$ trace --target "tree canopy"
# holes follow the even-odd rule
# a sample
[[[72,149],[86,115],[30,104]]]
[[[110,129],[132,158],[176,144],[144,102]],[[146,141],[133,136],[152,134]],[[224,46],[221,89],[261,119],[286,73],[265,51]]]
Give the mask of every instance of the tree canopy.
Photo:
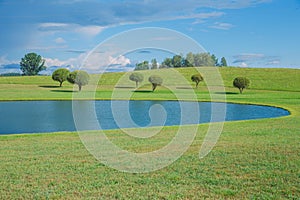
[[[140,63],[137,63],[135,69],[134,68],[135,71],[140,70],[148,70],[149,68],[149,62],[148,61],[144,61]]]
[[[161,85],[163,83],[163,79],[159,76],[157,75],[153,75],[151,76],[150,76],[148,80],[149,80],[149,81],[152,85],[152,91],[153,91],[155,90],[157,86]]]
[[[239,89],[240,93],[242,94],[242,93],[244,89],[249,87],[250,83],[250,80],[248,78],[244,77],[239,77],[235,78],[233,82],[233,86]]]
[[[155,58],[151,60],[151,69],[158,69],[158,64],[156,59]]]
[[[200,74],[196,74],[191,76],[191,80],[196,83],[196,88],[197,88],[199,83],[204,80],[203,76],[199,73]]]
[[[46,69],[46,66],[44,66],[45,62],[45,61],[41,56],[36,54],[37,53],[29,53],[25,55],[23,59],[22,57],[20,64],[20,68],[24,75],[31,76],[37,75],[39,72]]]
[[[130,80],[136,82],[136,89],[138,87],[138,83],[142,82],[144,78],[143,76],[144,75],[138,72],[133,72],[135,73],[132,73],[129,77]]]
[[[68,82],[69,82],[73,84],[77,84],[79,88],[79,91],[81,91],[82,86],[87,85],[89,81],[89,74],[87,72],[79,70],[77,70],[75,71],[70,73],[67,78]]]
[[[64,68],[62,68],[55,70],[52,74],[52,78],[54,81],[58,81],[60,83],[60,87],[61,87],[63,82],[67,80],[67,76],[68,77],[70,72],[69,70]]]
[[[226,67],[227,66],[227,62],[224,56],[223,58],[222,56],[220,66],[222,66]]]
[[[152,59],[150,64],[149,65],[149,61],[144,61],[136,64],[135,70],[143,70],[154,69],[161,68],[170,68],[191,67],[200,67],[209,66],[207,67],[214,66],[227,66],[227,63],[225,57],[223,57],[222,56],[220,64],[218,59],[214,54],[206,53],[195,53],[189,52],[186,56],[180,55],[175,55],[172,57],[168,57],[163,60],[160,65],[158,64],[156,59]]]

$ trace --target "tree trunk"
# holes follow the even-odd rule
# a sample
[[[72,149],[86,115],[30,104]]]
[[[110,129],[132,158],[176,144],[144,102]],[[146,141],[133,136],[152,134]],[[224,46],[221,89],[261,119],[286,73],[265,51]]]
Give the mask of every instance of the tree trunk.
[[[154,93],[155,88],[156,90],[157,85],[156,84],[152,84],[152,90]]]
[[[243,88],[239,88],[240,92],[241,95],[243,91]]]
[[[199,82],[197,80],[196,84],[196,88],[198,88],[198,86]]]
[[[82,87],[81,85],[78,85],[79,89],[80,92]]]
[[[62,82],[60,82],[60,87],[62,87]]]
[[[136,81],[136,88],[138,88],[138,81]]]

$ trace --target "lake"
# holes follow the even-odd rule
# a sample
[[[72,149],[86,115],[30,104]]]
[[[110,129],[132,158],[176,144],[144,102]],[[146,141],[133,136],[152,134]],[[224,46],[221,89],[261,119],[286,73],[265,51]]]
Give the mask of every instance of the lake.
[[[76,131],[76,125],[74,118],[84,124],[85,130],[130,128],[135,127],[165,126],[195,124],[223,121],[250,120],[253,119],[272,118],[289,115],[290,113],[284,109],[268,106],[250,105],[227,103],[201,102],[162,101],[106,101],[72,101],[43,101],[22,101],[0,102],[0,134],[31,133],[56,132],[63,131]],[[94,114],[95,117],[90,117]]]

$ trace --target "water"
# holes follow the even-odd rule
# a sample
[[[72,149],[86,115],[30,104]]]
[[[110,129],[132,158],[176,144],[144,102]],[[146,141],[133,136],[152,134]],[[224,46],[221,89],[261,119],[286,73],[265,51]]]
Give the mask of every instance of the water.
[[[73,119],[80,120],[80,129],[88,130],[103,129],[113,129],[137,127],[162,126],[167,126],[185,124],[194,124],[221,121],[250,120],[250,119],[271,118],[289,115],[289,111],[279,108],[265,106],[236,104],[228,103],[194,102],[162,101],[75,101],[72,111],[72,101],[14,101],[12,102],[0,102],[0,134],[29,133],[55,132],[64,131],[76,131],[76,126]],[[224,108],[226,108],[226,115],[222,116],[225,112]]]

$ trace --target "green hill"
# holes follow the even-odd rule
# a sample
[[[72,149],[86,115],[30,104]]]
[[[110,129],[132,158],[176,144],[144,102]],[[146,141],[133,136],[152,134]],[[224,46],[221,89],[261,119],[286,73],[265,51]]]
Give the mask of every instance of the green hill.
[[[299,199],[300,195],[299,183],[300,159],[300,88],[300,70],[292,69],[250,69],[225,67],[218,68],[224,82],[225,92],[217,81],[212,86],[210,92],[206,83],[200,83],[199,89],[194,89],[194,85],[190,80],[190,76],[200,70],[203,74],[205,79],[214,83],[214,76],[207,76],[212,68],[185,68],[173,70],[167,69],[141,72],[145,77],[141,84],[141,88],[135,89],[135,83],[128,80],[129,73],[109,73],[101,75],[92,75],[91,84],[83,88],[81,93],[76,92],[77,88],[67,83],[61,88],[47,76],[25,77],[0,77],[0,100],[31,100],[46,99],[69,100],[73,97],[78,98],[92,97],[94,93],[97,99],[123,98],[134,99],[152,99],[177,100],[176,93],[180,95],[180,99],[191,99],[191,93],[195,93],[199,101],[211,100],[212,96],[218,98],[226,95],[226,100],[232,102],[266,104],[285,108],[291,111],[291,116],[269,119],[225,122],[222,133],[214,149],[203,159],[199,159],[199,152],[208,128],[208,124],[186,126],[198,128],[197,134],[193,143],[189,148],[179,159],[169,166],[154,172],[142,174],[133,174],[121,172],[110,168],[95,159],[86,149],[76,132],[71,132],[13,135],[0,136],[0,199],[206,199]],[[145,139],[131,137],[121,130],[115,130],[105,131],[106,136],[116,145],[128,151],[140,153],[153,151],[161,148],[170,142],[176,133],[179,127],[163,127],[161,131],[153,137]],[[237,89],[232,87],[232,80],[238,76],[247,76],[251,81],[250,88],[245,90],[244,94],[239,94]],[[164,78],[164,84],[154,92],[150,92],[151,86],[147,81],[148,75],[157,74]],[[153,131],[149,128],[133,131]]]

